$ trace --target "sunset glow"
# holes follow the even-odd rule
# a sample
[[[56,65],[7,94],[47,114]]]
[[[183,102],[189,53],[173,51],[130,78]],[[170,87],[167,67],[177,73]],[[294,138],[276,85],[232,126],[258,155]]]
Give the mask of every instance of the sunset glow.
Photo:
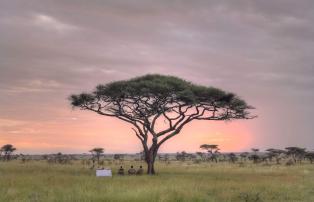
[[[73,111],[69,108],[64,114],[68,118],[61,121],[34,122],[1,120],[7,127],[8,135],[0,140],[0,144],[4,144],[7,142],[14,142],[17,148],[23,148],[22,152],[31,153],[46,153],[58,151],[74,153],[87,153],[90,148],[100,146],[106,148],[106,152],[111,153],[117,153],[138,152],[142,150],[141,145],[128,124],[122,122],[113,118],[103,117],[99,115],[88,112],[83,113],[82,111],[78,110]],[[199,146],[205,142],[218,144],[223,151],[241,151],[250,147],[253,135],[244,124],[233,122],[235,123],[215,122],[209,123],[205,121],[200,121],[193,123],[185,128],[179,135],[168,142],[161,148],[161,152],[168,152],[187,151],[191,152],[200,151]]]

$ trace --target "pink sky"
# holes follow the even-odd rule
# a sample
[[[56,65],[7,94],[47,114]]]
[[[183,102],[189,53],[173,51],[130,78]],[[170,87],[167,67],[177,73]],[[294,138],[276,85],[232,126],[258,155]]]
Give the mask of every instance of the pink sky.
[[[2,123],[12,128],[9,135],[1,137],[0,144],[12,143],[20,150],[17,152],[30,153],[47,153],[59,151],[69,153],[82,153],[87,152],[94,147],[104,147],[108,153],[132,153],[141,151],[141,145],[128,124],[114,118],[105,117],[89,112],[77,110],[72,111],[70,107],[65,111],[60,111],[64,116],[64,120],[60,121],[45,121],[41,122],[25,121],[15,121],[1,120]],[[160,152],[170,152],[185,151],[192,152],[199,151],[200,144],[218,144],[223,151],[242,151],[246,149],[250,146],[253,135],[245,125],[244,121],[226,122],[198,121],[189,125],[178,135],[164,144],[161,148]]]

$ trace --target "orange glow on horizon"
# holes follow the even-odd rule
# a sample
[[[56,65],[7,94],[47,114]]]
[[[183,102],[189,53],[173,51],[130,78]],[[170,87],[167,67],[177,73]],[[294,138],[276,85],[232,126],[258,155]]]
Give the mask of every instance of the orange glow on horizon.
[[[133,133],[130,125],[114,118],[104,117],[93,113],[83,112],[79,110],[61,112],[63,117],[68,117],[61,120],[36,122],[15,121],[1,120],[1,122],[12,128],[10,134],[5,136],[0,140],[0,144],[12,144],[18,149],[15,153],[54,153],[58,152],[71,153],[87,153],[92,147],[104,147],[107,153],[135,153],[141,151],[142,147],[139,141]],[[252,136],[245,126],[242,121],[235,121],[230,123],[209,121],[195,121],[183,129],[181,133],[169,140],[161,147],[160,152],[175,152],[182,151],[193,152],[200,151],[199,146],[202,144],[218,144],[222,152],[241,151],[247,149],[251,142]]]

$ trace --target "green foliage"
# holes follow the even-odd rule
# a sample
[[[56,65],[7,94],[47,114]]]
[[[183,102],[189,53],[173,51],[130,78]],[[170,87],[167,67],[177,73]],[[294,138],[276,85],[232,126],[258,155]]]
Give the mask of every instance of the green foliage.
[[[104,148],[100,148],[98,147],[97,148],[93,148],[93,149],[89,151],[92,153],[100,154],[104,153]]]
[[[14,145],[9,144],[5,144],[7,145],[3,145],[1,148],[1,151],[6,152],[10,152],[10,153],[16,150],[17,149],[12,146]]]
[[[295,147],[286,147],[285,149],[287,150],[287,154],[304,154],[306,150],[305,148]]]
[[[0,157],[4,160],[5,160],[9,161],[11,157],[10,157],[11,155],[16,149],[13,145],[9,144],[5,144],[7,145],[3,145],[0,149]],[[3,152],[4,154],[3,159],[1,155],[2,155]]]
[[[142,98],[151,98],[155,100],[154,104],[159,108],[158,104],[170,104],[174,102],[177,102],[194,105],[199,103],[214,105],[217,107],[227,107],[231,110],[233,110],[239,114],[247,115],[246,109],[253,109],[246,102],[235,95],[213,87],[207,87],[193,84],[182,79],[172,76],[166,76],[155,74],[147,75],[124,81],[119,81],[97,86],[95,91],[89,94],[85,93],[70,96],[70,100],[73,107],[83,107],[94,103],[99,100],[114,101],[119,101],[127,99]]]
[[[218,145],[211,145],[207,144],[203,144],[199,147],[202,149],[207,150],[218,149]]]

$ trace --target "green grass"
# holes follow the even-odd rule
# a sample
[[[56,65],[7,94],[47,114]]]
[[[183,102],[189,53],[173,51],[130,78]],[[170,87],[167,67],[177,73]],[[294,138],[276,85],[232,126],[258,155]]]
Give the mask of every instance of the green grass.
[[[258,201],[280,201],[284,202],[293,201],[293,202],[300,201],[310,202],[314,201],[314,165],[307,164],[288,167],[284,166],[274,166],[248,165],[240,168],[237,164],[233,165],[227,163],[211,164],[207,163],[199,164],[172,162],[169,166],[162,163],[157,164],[158,175],[154,176],[117,176],[115,175],[111,178],[95,178],[95,171],[89,169],[85,167],[78,162],[72,165],[50,165],[45,162],[28,162],[24,164],[16,161],[14,162],[0,162],[0,201],[14,201],[18,202],[31,201],[49,202],[52,201],[58,202],[63,201],[69,202],[92,201],[123,201],[127,202],[138,201],[148,202],[159,201],[185,201],[189,202],[196,201],[217,202]],[[120,166],[112,164],[107,166],[115,170]],[[127,167],[134,162],[130,162],[124,166]]]

